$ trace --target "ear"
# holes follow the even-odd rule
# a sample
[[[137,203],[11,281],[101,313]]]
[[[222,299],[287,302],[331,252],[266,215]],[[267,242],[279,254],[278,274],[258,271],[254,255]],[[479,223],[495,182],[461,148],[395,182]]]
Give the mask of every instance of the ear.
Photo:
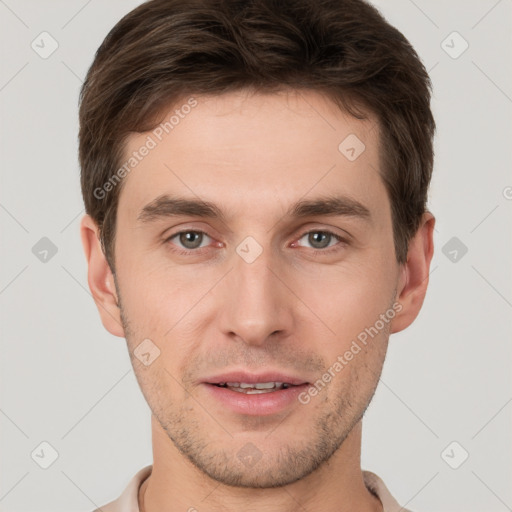
[[[429,280],[430,265],[434,250],[433,239],[433,234],[435,223],[435,218],[429,211],[423,214],[420,226],[412,239],[410,240],[407,257],[407,262],[401,265],[400,271],[399,282],[397,286],[397,300],[401,304],[402,308],[393,319],[390,333],[399,332],[411,325],[418,315],[422,306],[426,293]]]
[[[99,312],[103,325],[111,334],[121,337],[125,337],[124,330],[122,326],[118,299],[113,275],[102,249],[100,240],[98,227],[94,220],[87,214],[81,219],[80,230],[82,243],[88,265],[88,283],[90,290]]]

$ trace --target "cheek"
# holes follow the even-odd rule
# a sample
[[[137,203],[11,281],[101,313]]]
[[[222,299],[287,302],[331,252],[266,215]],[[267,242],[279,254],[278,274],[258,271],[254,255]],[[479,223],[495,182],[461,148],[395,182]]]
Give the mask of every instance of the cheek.
[[[366,400],[375,388],[382,366],[387,347],[389,324],[381,319],[382,314],[386,315],[392,302],[393,286],[382,267],[373,269],[365,265],[358,268],[346,268],[329,274],[316,281],[308,296],[308,306],[316,313],[323,323],[306,324],[309,331],[308,338],[317,340],[316,350],[321,354],[327,365],[327,372],[335,375],[332,379],[331,396],[345,393],[353,403]],[[320,337],[319,329],[327,335]],[[387,315],[388,323],[392,315]]]
[[[203,280],[189,272],[184,272],[182,268],[164,261],[153,258],[140,258],[131,260],[127,258],[120,259],[119,263],[118,275],[121,285],[123,304],[130,313],[130,319],[136,320],[139,325],[147,324],[155,327],[162,322],[171,327],[176,318],[184,314],[187,308],[191,307],[198,292],[204,287]]]
[[[175,383],[170,375],[181,375],[181,366],[195,354],[204,338],[201,328],[202,323],[209,314],[205,309],[208,304],[205,295],[212,286],[211,276],[203,278],[189,271],[156,263],[150,267],[146,265],[139,265],[136,271],[129,273],[125,270],[121,286],[123,310],[130,327],[130,338],[128,342],[132,353],[143,340],[149,339],[158,347],[159,356],[151,366],[156,368],[162,366],[169,372],[163,374],[164,380],[171,388]]]
[[[374,324],[379,318],[389,308],[394,288],[390,270],[377,265],[357,266],[333,268],[324,272],[314,280],[304,281],[301,293],[307,304],[330,329],[333,338],[341,342],[355,336],[366,327]]]

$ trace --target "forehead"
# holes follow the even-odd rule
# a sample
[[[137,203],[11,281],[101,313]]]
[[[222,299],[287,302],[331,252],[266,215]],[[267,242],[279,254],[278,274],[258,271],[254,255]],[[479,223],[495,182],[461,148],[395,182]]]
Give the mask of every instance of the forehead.
[[[125,149],[125,163],[130,159],[134,165],[129,168],[120,198],[119,209],[123,209],[135,219],[144,206],[163,194],[187,196],[224,204],[233,209],[243,209],[245,215],[256,215],[270,206],[281,210],[302,197],[337,193],[370,203],[386,200],[386,194],[379,173],[379,127],[372,115],[365,120],[356,119],[341,110],[322,94],[310,91],[292,91],[269,94],[251,94],[240,91],[216,96],[196,96],[185,98],[168,110],[161,124],[148,132],[129,135]]]

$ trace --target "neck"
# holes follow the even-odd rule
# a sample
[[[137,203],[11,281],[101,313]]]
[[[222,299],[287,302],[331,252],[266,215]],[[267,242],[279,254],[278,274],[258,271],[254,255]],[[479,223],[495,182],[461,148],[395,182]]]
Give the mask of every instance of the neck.
[[[354,427],[341,446],[330,459],[311,474],[291,484],[282,487],[259,489],[227,486],[212,479],[199,470],[183,455],[176,448],[156,419],[152,415],[153,456],[154,460],[151,474],[144,482],[139,491],[139,504],[140,512],[156,512],[160,510],[171,512],[200,510],[201,512],[236,511],[294,512],[299,508],[329,512],[347,512],[355,510],[359,512],[383,512],[382,504],[365,486],[360,465],[361,434],[362,426],[361,421]]]

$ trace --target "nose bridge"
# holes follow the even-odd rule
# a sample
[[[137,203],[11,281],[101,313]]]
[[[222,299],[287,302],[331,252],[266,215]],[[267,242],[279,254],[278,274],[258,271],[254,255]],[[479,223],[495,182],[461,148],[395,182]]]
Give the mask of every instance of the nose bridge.
[[[282,280],[277,277],[281,266],[268,246],[264,247],[252,237],[247,237],[234,249],[232,270],[228,275],[228,281],[226,285],[227,296],[223,316],[223,329],[226,334],[236,335],[248,344],[262,344],[266,342],[269,336],[277,331],[289,331],[291,319],[289,307],[290,297]]]

